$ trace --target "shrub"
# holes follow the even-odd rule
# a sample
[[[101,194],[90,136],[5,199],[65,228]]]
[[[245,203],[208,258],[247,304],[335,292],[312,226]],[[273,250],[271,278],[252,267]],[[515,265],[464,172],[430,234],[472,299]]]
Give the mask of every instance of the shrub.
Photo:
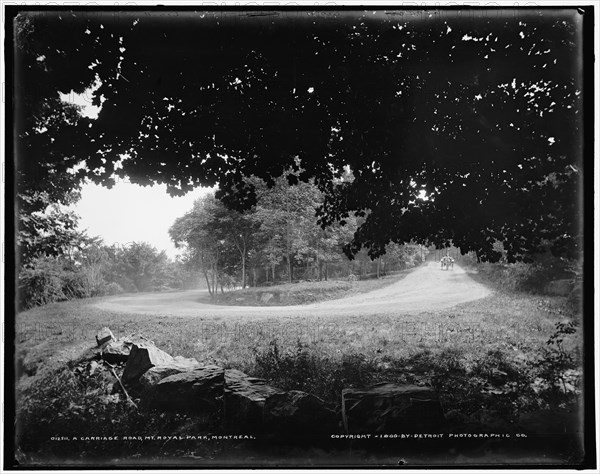
[[[63,285],[63,289],[66,299],[86,298],[92,296],[88,280],[83,272],[65,271],[62,276]]]
[[[136,286],[133,281],[129,278],[125,276],[119,276],[113,280],[123,291],[124,292],[137,292],[138,290]]]
[[[57,257],[38,257],[22,268],[19,274],[19,300],[21,308],[28,308],[55,302],[79,298],[86,298],[105,295],[109,291],[100,266],[96,265],[86,265],[75,267],[63,258]],[[123,292],[122,286],[117,283],[109,290],[114,294]]]
[[[488,282],[500,290],[509,291],[521,291],[525,292],[543,294],[548,283],[554,280],[574,278],[577,273],[578,263],[555,257],[548,253],[537,255],[535,261],[528,263],[519,262],[515,263],[508,263],[502,259],[497,263],[483,262],[478,264],[474,255],[469,253],[461,258],[461,265],[476,268],[478,273]]]
[[[57,258],[47,257],[38,257],[20,271],[18,279],[19,297],[20,306],[26,308],[61,301],[68,298],[64,291],[67,274],[64,269],[62,264]]]
[[[104,278],[104,274],[102,265],[94,264],[83,266],[79,271],[82,277],[84,293],[83,297],[101,296],[106,294],[106,288],[107,284]]]
[[[100,296],[106,293],[106,283],[99,268],[87,265],[79,268],[74,268],[70,262],[58,257],[38,257],[22,268],[19,274],[19,299],[21,308],[27,308],[66,300],[96,296]]]
[[[555,331],[546,342],[547,348],[540,348],[537,359],[531,363],[535,389],[539,393],[541,400],[551,406],[562,405],[572,402],[578,393],[580,381],[580,375],[579,371],[580,363],[576,350],[567,350],[564,346],[565,337],[575,334],[576,330],[574,322],[556,322]]]
[[[115,295],[124,293],[124,290],[118,283],[114,282],[110,282],[105,288],[105,294],[108,295]]]
[[[335,405],[339,405],[341,391],[345,388],[364,387],[381,382],[429,384],[436,389],[446,410],[457,410],[467,416],[475,415],[482,410],[492,411],[500,422],[515,423],[522,412],[545,408],[557,409],[576,400],[575,392],[565,393],[564,387],[570,388],[574,375],[567,369],[573,366],[568,362],[562,365],[552,358],[547,359],[545,366],[536,366],[540,362],[516,360],[500,349],[494,348],[474,360],[462,350],[455,348],[448,348],[434,354],[428,350],[421,351],[405,359],[396,360],[391,364],[382,364],[359,353],[347,353],[338,358],[320,355],[299,341],[294,347],[282,349],[276,340],[272,340],[263,351],[255,350],[253,365],[243,368],[252,375],[266,379],[272,385],[285,390],[302,390],[313,394]],[[549,387],[558,380],[563,386],[560,397],[553,395]],[[540,380],[544,381],[543,394],[536,385]]]
[[[377,371],[374,362],[367,359],[364,354],[356,353],[345,354],[338,360],[311,352],[309,346],[298,340],[295,347],[282,351],[276,340],[272,340],[266,350],[261,351],[255,350],[254,365],[246,370],[251,374],[265,379],[273,385],[284,390],[302,390],[313,394],[329,402],[338,403],[341,390],[350,387],[365,387],[375,382],[373,376]]]

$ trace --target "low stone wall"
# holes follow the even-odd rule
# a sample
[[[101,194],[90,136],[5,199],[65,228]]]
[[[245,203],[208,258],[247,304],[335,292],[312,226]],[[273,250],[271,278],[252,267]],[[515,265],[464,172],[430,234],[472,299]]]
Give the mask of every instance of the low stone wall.
[[[133,335],[116,340],[109,328],[102,328],[97,335],[99,358],[111,366],[116,363],[122,370],[121,383],[128,396],[132,394],[141,408],[192,413],[221,414],[225,428],[230,432],[307,435],[374,432],[392,429],[413,430],[423,425],[422,420],[426,420],[426,429],[439,429],[445,420],[437,395],[430,388],[387,384],[365,389],[347,389],[342,392],[342,413],[338,412],[318,397],[300,390],[284,391],[269,385],[263,380],[233,369],[227,369],[178,356],[174,357],[158,348],[153,342],[143,336]],[[427,410],[427,417],[422,414],[423,408]]]
[[[337,413],[317,396],[300,391],[283,391],[267,384],[264,380],[250,376],[238,370],[227,369],[178,356],[174,357],[158,348],[153,342],[142,336],[134,335],[115,340],[109,328],[103,328],[98,334],[97,339],[99,350],[98,357],[112,367],[114,363],[123,369],[120,380],[127,395],[131,394],[141,409],[154,409],[187,413],[218,414],[222,416],[224,426],[229,432],[286,434],[339,433],[342,425]]]
[[[96,359],[77,369],[111,380],[110,397],[125,396],[141,410],[153,410],[213,415],[222,420],[223,429],[229,433],[256,434],[275,436],[280,439],[289,436],[329,436],[337,434],[416,433],[437,433],[463,429],[485,432],[490,427],[496,432],[513,430],[519,427],[530,433],[547,431],[540,423],[546,415],[524,414],[517,427],[496,423],[493,414],[484,411],[467,416],[454,410],[444,413],[437,392],[430,387],[384,383],[365,388],[347,388],[341,392],[341,407],[333,407],[313,394],[295,390],[285,391],[267,384],[264,380],[250,376],[240,371],[203,363],[195,359],[171,355],[160,349],[150,340],[140,335],[133,335],[116,340],[109,328],[103,328],[98,334]]]

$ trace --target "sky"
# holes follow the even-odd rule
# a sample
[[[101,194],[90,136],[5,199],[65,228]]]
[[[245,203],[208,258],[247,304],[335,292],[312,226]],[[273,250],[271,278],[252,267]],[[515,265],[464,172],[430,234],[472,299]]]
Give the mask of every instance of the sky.
[[[181,197],[171,197],[167,194],[165,185],[160,185],[144,187],[126,182],[120,181],[111,189],[89,183],[82,187],[82,199],[72,208],[80,217],[79,228],[87,230],[88,236],[101,236],[106,244],[146,241],[160,250],[165,250],[170,258],[174,258],[178,253],[168,235],[168,229],[176,219],[192,209],[194,200],[211,190],[204,188],[198,188]]]
[[[204,188],[199,188],[180,197],[172,197],[167,194],[165,185],[141,186],[120,180],[110,189],[91,183],[85,184],[81,191],[81,200],[71,208],[80,216],[79,229],[86,230],[89,236],[101,236],[106,244],[111,245],[115,243],[124,244],[131,242],[148,242],[159,250],[165,250],[169,257],[174,258],[178,252],[168,234],[168,230],[175,220],[191,209],[195,200],[211,190]],[[101,108],[91,105],[92,92],[101,85],[98,81],[93,87],[80,94],[60,94],[62,100],[82,106],[81,115],[96,119]]]

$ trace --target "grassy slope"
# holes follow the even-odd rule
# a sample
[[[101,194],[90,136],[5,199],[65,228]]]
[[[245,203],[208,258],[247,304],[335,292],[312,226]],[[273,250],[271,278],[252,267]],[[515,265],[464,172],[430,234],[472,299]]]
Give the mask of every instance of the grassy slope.
[[[404,383],[432,384],[439,390],[446,410],[459,410],[463,415],[476,416],[483,407],[500,413],[504,420],[514,419],[519,410],[532,410],[539,401],[531,390],[533,380],[542,373],[531,365],[541,358],[548,346],[546,342],[555,329],[555,324],[571,317],[564,298],[500,292],[487,298],[444,310],[399,317],[383,313],[369,318],[341,317],[332,322],[308,318],[278,319],[239,326],[207,322],[190,317],[169,317],[113,313],[89,306],[85,300],[49,305],[19,314],[17,318],[17,360],[23,374],[19,382],[19,400],[25,400],[32,430],[41,433],[57,431],[42,425],[45,418],[37,413],[39,406],[47,404],[53,393],[63,394],[63,386],[73,385],[73,394],[82,390],[65,365],[65,361],[94,346],[94,335],[101,326],[110,326],[117,337],[134,332],[144,334],[169,353],[236,368],[267,378],[273,385],[310,391],[336,404],[341,388],[384,381]],[[124,425],[146,426],[139,416],[126,411],[108,415]],[[84,430],[100,422],[97,415],[80,416]],[[579,335],[565,337],[565,350],[577,351]],[[48,376],[44,382],[62,380],[54,393],[47,386],[39,393],[40,380]],[[505,375],[499,386],[492,376],[498,370]],[[156,429],[153,422],[146,429]]]
[[[84,348],[93,346],[95,333],[103,326],[109,326],[117,337],[133,333],[144,334],[169,353],[232,366],[241,366],[247,363],[254,350],[265,349],[274,338],[284,347],[294,347],[298,339],[309,344],[317,351],[333,357],[345,352],[360,352],[380,359],[404,357],[426,349],[436,353],[450,347],[468,349],[473,355],[497,346],[526,351],[535,349],[545,342],[553,331],[555,323],[564,319],[567,311],[562,298],[536,297],[528,295],[496,294],[487,298],[442,311],[422,313],[412,316],[377,315],[366,320],[361,317],[339,317],[332,322],[307,318],[274,319],[259,323],[251,322],[236,327],[225,322],[208,322],[192,317],[168,317],[108,312],[88,305],[83,301],[59,303],[36,308],[17,315],[17,360],[21,362],[25,373],[34,374],[39,366],[70,346]]]
[[[411,271],[406,270],[387,275],[379,279],[360,280],[351,282],[344,280],[335,280],[293,283],[244,289],[218,294],[218,304],[249,306],[264,306],[297,305],[336,299],[367,292],[387,286],[401,280]]]

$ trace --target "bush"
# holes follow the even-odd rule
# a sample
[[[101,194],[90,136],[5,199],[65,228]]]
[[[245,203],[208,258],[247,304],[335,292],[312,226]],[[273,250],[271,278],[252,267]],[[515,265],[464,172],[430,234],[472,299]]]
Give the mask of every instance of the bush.
[[[249,374],[266,379],[268,383],[284,390],[302,390],[313,394],[338,407],[343,388],[363,387],[382,382],[432,385],[437,390],[445,410],[456,410],[467,416],[475,416],[480,410],[489,410],[502,423],[515,423],[521,413],[542,408],[557,409],[576,400],[576,393],[571,387],[574,377],[571,361],[568,357],[558,354],[540,365],[535,355],[527,361],[518,360],[496,347],[474,359],[461,349],[448,348],[436,353],[425,350],[404,359],[381,363],[360,353],[347,353],[338,358],[318,354],[300,341],[295,346],[282,350],[277,341],[273,339],[265,350],[255,350],[253,365],[244,368]],[[541,350],[540,355],[546,354],[546,350]],[[557,397],[557,387],[561,393]],[[554,342],[561,338],[553,337]]]
[[[86,265],[75,270],[69,262],[57,257],[38,257],[22,268],[19,274],[19,300],[21,309],[72,299],[106,295],[107,288],[100,268]]]
[[[581,362],[575,349],[569,350],[564,346],[565,338],[576,333],[576,328],[573,322],[556,322],[555,331],[546,342],[547,348],[540,349],[537,359],[531,363],[532,373],[535,378],[534,383],[535,389],[541,400],[550,406],[569,404],[579,392],[581,380],[580,371]]]
[[[105,288],[105,294],[108,295],[116,295],[124,293],[124,289],[117,283],[115,282],[110,282]]]
[[[265,379],[271,384],[284,390],[302,390],[313,394],[332,403],[339,403],[339,397],[342,389],[350,387],[363,387],[374,383],[372,376],[377,372],[374,362],[367,359],[364,354],[357,353],[345,354],[338,360],[324,356],[320,356],[310,351],[309,346],[298,340],[295,347],[282,351],[276,340],[272,340],[266,350],[262,351],[255,350],[254,366],[246,370],[253,375]]]
[[[447,348],[435,353],[425,350],[406,358],[382,363],[361,353],[347,353],[337,357],[320,354],[298,340],[296,346],[283,349],[275,339],[263,351],[255,350],[253,365],[244,369],[255,376],[266,379],[270,384],[285,390],[302,390],[316,395],[337,406],[342,388],[363,387],[382,382],[421,384],[432,385],[438,392],[446,410],[457,410],[467,416],[474,415],[481,410],[492,411],[501,423],[516,423],[521,413],[541,409],[559,409],[577,402],[580,379],[577,369],[578,361],[573,352],[566,351],[564,339],[574,333],[574,325],[558,323],[555,332],[546,343],[549,349],[541,348],[524,359],[504,350],[500,347],[491,348],[485,353],[474,358],[462,348]]]
[[[106,290],[107,285],[104,276],[102,265],[93,264],[83,266],[79,271],[82,277],[83,296],[79,297],[86,297],[101,296],[106,294],[107,288]]]
[[[73,277],[63,268],[63,264],[57,258],[47,257],[38,257],[20,271],[18,279],[19,297],[20,306],[26,308],[51,303],[68,299],[67,295],[71,289],[67,289],[67,294],[65,294],[65,282]]]
[[[575,278],[577,266],[576,262],[554,257],[548,253],[537,255],[535,261],[531,263],[508,263],[502,260],[497,263],[482,262],[478,263],[473,253],[461,257],[461,265],[477,269],[478,274],[498,289],[505,291],[518,291],[541,294],[545,292],[546,286],[554,280]]]
[[[131,293],[132,292],[137,292],[138,290],[136,286],[133,281],[129,278],[125,276],[121,276],[114,278],[113,282],[117,284],[121,288],[123,292]]]
[[[78,272],[72,271],[65,271],[62,277],[63,281],[63,289],[66,299],[86,298],[92,296],[88,280],[85,274],[79,271]]]

